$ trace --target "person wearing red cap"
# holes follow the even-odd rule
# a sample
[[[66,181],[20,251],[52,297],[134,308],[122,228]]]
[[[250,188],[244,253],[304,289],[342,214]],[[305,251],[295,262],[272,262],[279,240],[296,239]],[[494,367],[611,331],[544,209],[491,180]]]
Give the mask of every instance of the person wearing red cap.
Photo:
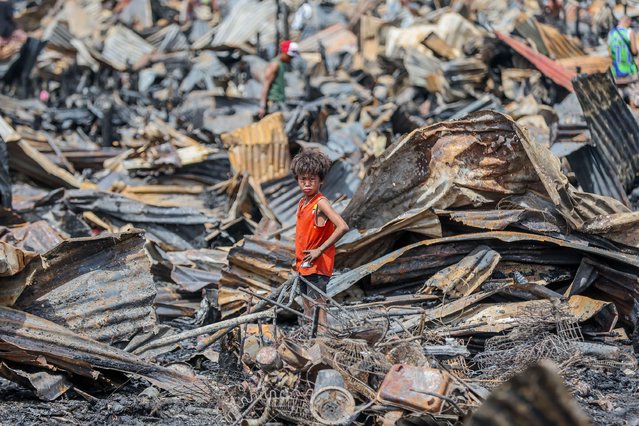
[[[285,95],[285,66],[295,57],[299,55],[299,49],[297,43],[285,40],[280,43],[280,53],[279,57],[268,65],[263,82],[263,87],[260,102],[259,117],[262,118],[265,114],[285,110]]]

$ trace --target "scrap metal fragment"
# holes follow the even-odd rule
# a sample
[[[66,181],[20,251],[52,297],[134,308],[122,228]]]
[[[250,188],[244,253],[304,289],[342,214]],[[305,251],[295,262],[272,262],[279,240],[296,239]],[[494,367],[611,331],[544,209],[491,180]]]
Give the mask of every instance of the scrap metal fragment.
[[[117,371],[145,378],[157,386],[184,398],[206,400],[208,389],[204,383],[194,375],[187,374],[146,362],[132,354],[86,337],[69,329],[34,315],[5,307],[0,307],[0,359],[15,365],[31,366],[50,371],[63,371],[91,379],[104,379],[109,376],[109,371]]]
[[[248,172],[258,185],[267,181],[285,177],[289,172],[290,157],[287,137],[284,126],[284,118],[282,113],[275,113],[267,116],[259,122],[236,130],[230,133],[225,133],[221,135],[222,140],[227,148],[231,165],[236,172]]]
[[[636,177],[639,172],[639,125],[628,106],[620,94],[615,84],[607,73],[603,74],[581,75],[573,80],[575,91],[585,117],[595,145],[595,150],[600,154],[602,162],[608,174],[613,178],[617,187],[610,190],[604,187],[598,186],[591,176],[584,175],[582,170],[575,170],[578,179],[586,191],[618,197],[624,204],[629,205],[626,192],[632,189]]]
[[[427,280],[425,284],[418,292],[430,294],[435,290],[441,292],[446,296],[454,298],[464,297],[471,294],[484,282],[490,277],[501,258],[500,254],[486,246],[480,246],[473,251],[456,264],[443,269]]]
[[[393,366],[386,376],[379,389],[377,398],[380,402],[413,411],[435,413],[439,413],[448,391],[451,379],[446,371],[425,367],[415,367],[407,365],[398,364]]]
[[[143,250],[145,242],[141,230],[128,233],[66,240],[52,250],[40,256],[41,260],[12,279],[21,281],[25,288],[15,303],[16,307],[64,326],[74,331],[102,342],[116,342],[128,339],[140,330],[152,327],[156,321],[153,304],[156,293],[149,261]]]

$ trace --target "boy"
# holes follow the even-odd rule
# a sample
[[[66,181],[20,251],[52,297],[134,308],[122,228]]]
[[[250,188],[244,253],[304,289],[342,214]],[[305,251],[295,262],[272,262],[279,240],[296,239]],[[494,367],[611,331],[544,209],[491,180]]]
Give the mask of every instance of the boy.
[[[327,156],[319,151],[315,150],[304,150],[295,156],[291,164],[291,169],[300,189],[304,194],[298,205],[296,227],[296,269],[302,277],[324,292],[333,271],[335,249],[334,244],[349,230],[348,226],[341,216],[332,208],[329,202],[319,191],[321,184],[331,164]],[[323,298],[307,286],[304,280],[300,280],[300,291],[324,304]],[[310,316],[312,305],[306,298],[303,302],[305,314]],[[326,322],[326,313],[322,308],[319,313],[319,324],[323,326]]]

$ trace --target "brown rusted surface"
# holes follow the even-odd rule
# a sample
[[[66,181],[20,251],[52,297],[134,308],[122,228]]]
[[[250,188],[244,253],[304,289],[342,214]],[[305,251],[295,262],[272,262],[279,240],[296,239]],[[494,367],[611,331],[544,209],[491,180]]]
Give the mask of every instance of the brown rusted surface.
[[[280,242],[247,236],[242,242],[231,249],[228,256],[229,266],[223,270],[219,285],[218,302],[223,317],[230,315],[246,307],[248,302],[257,303],[257,299],[250,301],[250,296],[238,290],[238,288],[249,289],[256,294],[266,297],[271,291],[290,277],[294,258],[293,244],[286,242]]]
[[[289,171],[290,160],[288,142],[284,127],[284,119],[282,113],[275,113],[267,116],[259,122],[236,130],[230,133],[222,134],[221,138],[228,150],[229,159],[235,172],[248,172],[258,184],[286,176]]]
[[[516,131],[516,124],[501,114],[490,112],[479,112],[460,120],[443,122],[416,130],[385,151],[369,169],[368,174],[343,214],[351,226],[360,229],[368,229],[382,226],[396,218],[406,211],[418,207],[422,209],[433,208],[445,209],[451,207],[478,206],[495,202],[508,195],[523,194],[529,189],[543,191],[543,186],[527,156]]]
[[[438,413],[441,408],[443,401],[437,394],[445,396],[451,379],[445,371],[424,367],[417,367],[399,364],[393,366],[386,376],[379,389],[378,400],[382,403],[401,407],[413,411],[433,413]]]
[[[204,398],[208,390],[197,377],[146,362],[134,355],[103,343],[91,339],[69,329],[34,315],[9,308],[0,307],[0,359],[12,364],[31,366],[50,371],[60,370],[91,379],[104,379],[102,372],[111,371],[133,374],[147,379],[157,386],[182,396],[196,398]]]
[[[52,249],[66,239],[68,236],[61,233],[53,228],[44,220],[28,223],[10,228],[9,232],[3,235],[1,239],[20,248],[38,253],[44,253]]]
[[[26,288],[15,303],[16,307],[60,324],[94,339],[105,342],[114,342],[127,339],[138,331],[152,326],[156,322],[153,303],[156,293],[149,261],[143,250],[144,240],[142,231],[115,235],[104,234],[98,237],[72,239],[64,242],[41,256],[42,261],[34,270],[28,269],[11,279],[24,281]]]
[[[546,299],[522,302],[491,305],[481,308],[477,313],[466,319],[457,326],[466,328],[465,333],[469,335],[477,333],[499,333],[510,329],[518,324],[521,318],[531,312],[538,312],[547,318],[551,318],[556,307],[551,300]],[[617,311],[614,304],[576,295],[568,299],[567,311],[575,321],[583,322],[602,313],[601,321],[608,322],[602,325],[604,330],[611,331],[617,323]]]
[[[442,293],[447,297],[458,298],[470,295],[484,282],[491,276],[495,268],[501,259],[500,254],[486,246],[480,246],[459,262],[441,270],[428,279],[423,288],[418,292],[429,294],[437,292]]]
[[[551,237],[519,232],[494,231],[489,232],[465,234],[436,239],[426,240],[406,246],[368,263],[332,278],[327,289],[328,295],[334,295],[346,290],[362,279],[371,275],[372,283],[385,284],[401,279],[401,282],[414,282],[416,286],[419,279],[428,274],[432,274],[464,257],[480,244],[487,244],[490,240],[490,247],[500,253],[505,260],[523,260],[538,264],[579,264],[581,258],[574,253],[593,255],[610,262],[614,262],[639,273],[639,258],[633,255],[610,251],[591,246],[558,239]]]

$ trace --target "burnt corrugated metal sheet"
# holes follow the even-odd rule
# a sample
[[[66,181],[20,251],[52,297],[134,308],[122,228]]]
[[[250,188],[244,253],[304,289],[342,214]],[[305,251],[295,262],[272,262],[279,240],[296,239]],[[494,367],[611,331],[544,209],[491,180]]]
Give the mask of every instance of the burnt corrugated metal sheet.
[[[33,314],[57,323],[98,341],[111,342],[126,340],[139,331],[153,326],[156,322],[152,304],[156,294],[150,263],[143,249],[145,240],[141,231],[122,234],[107,234],[97,237],[67,240],[41,256],[42,261],[34,271],[27,269],[20,274],[27,286],[14,305]]]
[[[595,147],[580,150],[574,154],[573,159],[578,165],[574,170],[581,185],[588,191],[611,196],[629,205],[626,192],[632,189],[639,169],[639,125],[608,74],[581,75],[573,80],[576,94],[589,127]]]
[[[179,26],[176,24],[172,24],[154,33],[146,39],[158,52],[169,52],[185,50],[189,50],[189,43],[187,39],[181,31]]]
[[[212,47],[225,46],[232,46],[237,47],[243,45],[259,33],[262,42],[267,42],[274,39],[275,33],[275,24],[277,7],[275,1],[271,0],[260,1],[254,0],[241,0],[234,3],[233,8],[229,14],[218,27],[212,42]]]
[[[155,385],[183,397],[202,400],[206,400],[208,387],[196,376],[146,362],[137,356],[100,342],[90,339],[79,333],[37,316],[9,308],[0,307],[0,359],[13,365],[22,365],[31,366],[46,371],[64,371],[72,374],[72,381],[75,376],[87,377],[91,382],[96,380],[105,381],[105,375],[120,372],[146,378]],[[81,381],[76,384],[81,388]]]
[[[62,235],[44,220],[34,222],[26,223],[12,228],[0,238],[0,240],[7,242],[19,248],[39,253],[44,253],[52,249],[59,244],[66,238]]]
[[[104,48],[101,55],[102,59],[118,70],[122,71],[126,70],[127,65],[133,65],[154,51],[154,47],[133,31],[123,26],[117,26],[110,29],[104,43]]]
[[[561,33],[555,28],[549,25],[539,23],[533,16],[517,26],[516,30],[525,38],[533,41],[540,53],[554,59],[569,58],[569,57],[582,56],[585,54],[577,42]]]
[[[269,115],[257,123],[221,135],[222,140],[228,149],[229,159],[233,168],[237,172],[248,172],[256,182],[260,183],[284,177],[289,173],[290,157],[287,134],[285,133],[283,113],[275,113]]]
[[[544,55],[535,51],[523,43],[496,30],[495,34],[498,38],[510,46],[514,50],[528,60],[546,76],[559,85],[570,91],[573,91],[571,80],[576,75],[572,72],[567,70],[556,62]]]
[[[286,242],[263,240],[257,237],[247,237],[242,242],[231,249],[228,256],[229,266],[222,271],[222,276],[219,282],[218,301],[219,307],[223,317],[233,314],[246,307],[251,300],[250,296],[238,290],[238,288],[247,289],[258,295],[266,296],[276,287],[290,277],[294,258],[294,248],[292,242]],[[253,299],[252,303],[257,303],[258,299]]]

